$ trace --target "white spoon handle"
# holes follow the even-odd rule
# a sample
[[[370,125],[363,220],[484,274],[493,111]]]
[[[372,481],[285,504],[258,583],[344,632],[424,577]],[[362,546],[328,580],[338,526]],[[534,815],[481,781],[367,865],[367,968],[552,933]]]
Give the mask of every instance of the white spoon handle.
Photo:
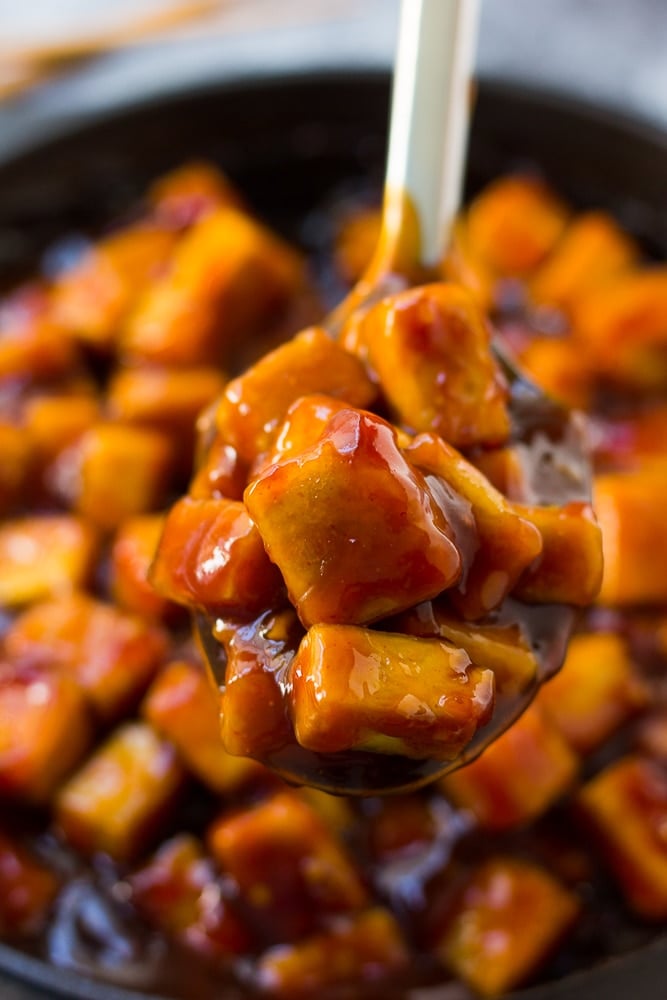
[[[393,88],[389,146],[385,184],[385,213],[393,206],[398,214],[406,195],[416,211],[420,237],[421,263],[428,266],[437,263],[442,257],[447,244],[452,223],[459,209],[466,152],[472,80],[479,15],[479,0],[402,0]],[[398,217],[394,228],[390,219],[385,219],[388,229],[400,230],[401,223]]]

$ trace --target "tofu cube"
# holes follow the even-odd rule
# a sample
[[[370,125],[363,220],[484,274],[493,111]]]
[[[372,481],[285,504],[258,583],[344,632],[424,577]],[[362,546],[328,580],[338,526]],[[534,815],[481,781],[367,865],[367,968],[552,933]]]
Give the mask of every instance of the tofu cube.
[[[68,593],[84,585],[89,578],[98,549],[98,537],[91,525],[77,517],[66,515],[35,515],[5,521],[0,527],[0,605],[15,607],[49,597]]]
[[[168,664],[151,686],[143,706],[143,715],[154,728],[172,743],[191,772],[214,792],[222,794],[231,794],[263,772],[255,762],[232,756],[225,750],[221,736],[218,704],[219,696],[201,667],[186,661],[174,661]]]
[[[192,162],[176,168],[154,182],[149,189],[149,200],[154,214],[160,222],[172,228],[181,228],[189,226],[218,207],[227,205],[240,206],[240,196],[226,176],[213,166],[204,162]]]
[[[471,741],[478,729],[490,719],[494,702],[493,672],[475,667],[466,653],[443,641],[373,631],[353,626],[323,625],[311,627],[289,669],[292,683],[291,710],[297,741],[305,748],[319,752],[339,752],[352,749],[442,760],[454,759]]]
[[[467,223],[470,241],[474,251],[495,271],[502,276],[528,273],[542,263],[557,245],[569,220],[569,211],[542,182],[528,177],[512,176],[500,179],[485,187],[482,193],[474,199],[467,213]]]
[[[359,360],[345,350],[321,328],[310,328],[265,356],[246,372],[228,384],[222,396],[216,412],[217,429],[225,442],[232,445],[246,462],[251,463],[270,448],[278,429],[292,404],[303,395],[323,394],[357,407],[366,407],[376,399],[377,391]]]
[[[92,523],[101,529],[113,530],[126,518],[152,511],[163,505],[169,489],[174,460],[173,443],[167,435],[155,430],[109,423],[96,425],[89,430],[69,449],[60,456],[53,478],[62,485],[60,491],[64,499]]]
[[[246,463],[241,460],[236,449],[217,436],[205,453],[190,484],[189,495],[194,499],[228,499],[241,501],[248,480],[248,468]]]
[[[151,727],[142,723],[127,723],[115,731],[61,789],[55,800],[56,823],[74,849],[86,854],[103,852],[120,862],[131,861],[144,851],[160,831],[161,825],[174,807],[185,778],[185,772],[172,745],[159,737]]]
[[[594,488],[594,504],[602,534],[604,568],[599,602],[612,605],[657,604],[667,602],[667,574],[664,569],[667,558],[667,535],[663,514],[663,505],[667,497],[667,460],[658,459],[634,471],[603,474],[596,478]]]
[[[538,817],[570,790],[577,777],[578,759],[556,727],[536,704],[529,707],[515,723],[485,749],[479,757],[441,780],[440,786],[445,795],[459,808],[469,811],[484,830],[500,831],[522,826]]]
[[[250,933],[223,895],[221,882],[211,858],[206,855],[200,842],[190,834],[180,834],[163,843],[146,864],[131,874],[129,881],[132,892],[132,903],[148,921],[173,939],[210,959],[220,959],[244,953],[253,944]]]
[[[295,941],[325,925],[335,915],[359,910],[367,904],[368,896],[360,875],[339,841],[314,810],[294,792],[284,791],[252,807],[220,818],[209,831],[210,849],[221,867],[234,881],[243,899],[253,923],[268,943]]]
[[[71,445],[100,419],[100,402],[94,394],[66,394],[35,396],[26,402],[23,412],[23,422],[34,452],[35,463],[41,474],[47,473],[51,465],[60,453]]]
[[[110,605],[83,595],[72,596],[34,605],[18,617],[11,625],[5,637],[5,651],[14,659],[58,669],[74,679],[85,693],[97,717],[106,723],[117,720],[135,706],[155,674],[166,653],[167,637],[162,630]]]
[[[474,553],[467,561],[462,579],[448,596],[464,618],[480,618],[499,605],[511,591],[524,571],[536,560],[542,551],[543,543],[539,529],[519,514],[505,497],[491,485],[484,475],[436,434],[419,434],[405,450],[406,458],[428,476],[427,482],[435,490],[432,477],[442,481],[471,505],[478,544]]]
[[[315,995],[320,991],[348,985],[359,991],[362,983],[371,984],[406,970],[409,964],[409,954],[397,922],[387,910],[377,907],[356,916],[337,921],[333,929],[291,945],[281,945],[267,951],[260,957],[257,968],[257,984],[272,995],[287,997]]]
[[[264,324],[273,322],[303,281],[301,261],[291,248],[247,215],[230,206],[224,206],[200,218],[179,241],[168,270],[154,280],[144,293],[125,326],[122,336],[123,350],[128,360],[172,367],[193,366],[215,362],[242,338],[250,337]]]
[[[165,518],[162,514],[148,514],[123,520],[115,535],[111,551],[110,588],[114,601],[123,608],[136,613],[149,620],[171,619],[177,611],[175,605],[158,594],[149,579],[149,571],[155,556],[164,526]]]
[[[490,350],[490,330],[473,295],[461,286],[443,283],[414,288],[384,299],[366,311],[360,320],[353,318],[348,330],[343,332],[343,346],[358,350],[379,382],[395,420],[415,432],[434,432],[456,447],[502,444],[508,438],[510,427],[507,406],[508,389]]]
[[[431,597],[455,583],[461,573],[461,560],[448,514],[430,492],[423,476],[406,461],[398,446],[394,429],[380,418],[360,410],[346,408],[333,415],[318,443],[300,454],[273,464],[249,484],[243,497],[271,560],[279,567],[304,626],[323,623],[370,623]]]
[[[32,442],[25,429],[3,421],[0,425],[0,454],[2,458],[0,465],[0,513],[5,514],[19,500],[30,470],[33,459],[33,453]]]
[[[532,864],[507,857],[495,857],[475,870],[462,891],[455,909],[436,946],[437,955],[455,975],[483,997],[498,997],[520,985],[548,959],[574,924],[579,911],[578,899],[546,871]]]
[[[3,299],[0,320],[0,378],[25,380],[30,383],[37,383],[61,377],[75,368],[78,360],[78,353],[70,335],[53,321],[49,296],[45,288],[35,284],[22,287]]]
[[[150,577],[152,584],[161,595],[182,604],[204,608],[212,612],[228,612],[246,615],[274,604],[282,593],[282,580],[278,571],[268,558],[260,534],[242,502],[227,500],[194,500],[186,497],[173,506],[168,515]]]
[[[601,852],[631,909],[647,920],[664,921],[667,916],[667,850],[664,833],[667,826],[667,779],[664,768],[660,763],[641,756],[628,756],[614,763],[585,784],[577,796],[577,805],[593,840],[594,847]]]
[[[75,680],[59,672],[26,664],[3,663],[0,667],[0,796],[40,804],[48,803],[59,785],[85,754],[92,737],[92,726],[85,697]]]
[[[577,635],[571,639],[563,667],[538,693],[538,702],[575,751],[581,754],[588,754],[602,744],[625,722],[647,704],[648,691],[632,664],[625,642],[618,634],[609,632]]]

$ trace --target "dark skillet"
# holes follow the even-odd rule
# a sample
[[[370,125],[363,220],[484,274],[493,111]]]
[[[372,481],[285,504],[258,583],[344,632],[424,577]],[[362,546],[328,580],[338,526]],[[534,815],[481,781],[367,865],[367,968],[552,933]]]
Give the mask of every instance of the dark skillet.
[[[228,81],[158,101],[130,106],[84,128],[44,141],[36,134],[29,151],[0,163],[0,276],[8,283],[29,271],[47,245],[69,231],[100,229],[124,213],[152,177],[185,160],[199,157],[216,160],[236,181],[258,213],[291,238],[302,238],[317,227],[317,217],[304,229],[303,218],[338,189],[379,186],[383,165],[389,82],[384,74],[342,71],[338,74],[292,76],[252,83]],[[473,131],[468,182],[470,193],[496,175],[521,166],[535,167],[575,204],[609,209],[647,248],[667,255],[667,134],[572,101],[498,84],[481,84]],[[513,995],[528,1000],[663,1000],[667,975],[667,940],[658,939],[649,945],[590,970]],[[0,945],[0,997],[4,1000],[31,1000],[59,996],[92,1000],[134,1000],[145,995],[94,982]],[[452,997],[448,987],[419,990],[419,1000]],[[224,986],[224,1000],[235,1000],[231,991]]]

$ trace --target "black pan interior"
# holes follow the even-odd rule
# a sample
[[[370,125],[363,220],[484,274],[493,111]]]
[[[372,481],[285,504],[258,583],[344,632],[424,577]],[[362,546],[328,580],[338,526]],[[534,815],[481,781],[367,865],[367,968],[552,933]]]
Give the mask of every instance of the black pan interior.
[[[43,142],[37,134],[29,151],[3,162],[0,150],[0,283],[9,283],[26,274],[49,244],[67,232],[98,231],[123,215],[152,178],[184,160],[202,157],[219,163],[240,186],[253,208],[288,237],[304,237],[303,219],[309,215],[311,231],[332,192],[365,187],[380,189],[390,86],[385,73],[343,72],[244,82],[225,81],[166,99],[124,107],[104,119]],[[667,136],[654,129],[569,100],[488,81],[480,83],[473,129],[468,180],[469,194],[499,173],[522,167],[536,168],[575,204],[609,209],[651,250],[667,255]],[[663,983],[667,975],[667,942],[659,940],[648,947],[596,969],[517,994],[526,1000],[626,1000],[657,1000],[665,995]],[[49,968],[37,960],[0,945],[0,996],[5,1000],[34,1000],[46,996],[84,997],[88,1000],[131,1000],[140,996]],[[445,991],[419,991],[420,1000],[436,1000]]]

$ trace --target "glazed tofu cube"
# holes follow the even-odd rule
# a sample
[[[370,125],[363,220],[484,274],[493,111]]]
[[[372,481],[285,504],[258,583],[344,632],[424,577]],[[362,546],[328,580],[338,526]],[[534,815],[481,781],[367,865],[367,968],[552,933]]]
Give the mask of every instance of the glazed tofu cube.
[[[31,467],[33,456],[32,442],[24,429],[7,422],[0,422],[0,454],[2,458],[0,465],[0,512],[4,513],[14,505],[19,498]]]
[[[491,184],[472,202],[467,215],[470,242],[475,252],[499,275],[525,274],[538,266],[556,246],[564,232],[570,213],[545,185],[530,177],[505,177]]]
[[[229,753],[261,759],[294,741],[294,736],[283,693],[289,668],[304,632],[292,609],[276,613],[267,612],[253,623],[236,624],[219,621],[214,634],[224,645],[226,657],[225,688],[221,695],[221,731],[224,744]]]
[[[271,464],[284,458],[296,456],[316,443],[324,432],[332,416],[342,410],[349,408],[345,402],[326,395],[314,394],[301,397],[290,406],[282,423],[279,427],[272,447],[268,453],[253,466],[251,476],[253,478]]]
[[[358,991],[363,983],[369,984],[405,970],[409,963],[409,954],[396,920],[388,911],[378,907],[354,917],[339,920],[331,930],[304,940],[296,944],[278,946],[264,953],[259,960],[257,970],[257,981],[259,988],[277,996],[313,996],[319,991],[350,984]]]
[[[541,555],[532,566],[525,571],[514,591],[516,597],[529,603],[561,603],[585,607],[593,602],[599,592],[602,579],[602,541],[600,529],[590,505],[586,503],[572,502],[560,507],[544,507],[516,505],[516,511],[540,530],[543,543]]]
[[[290,406],[300,397],[313,394],[324,394],[357,407],[366,407],[375,399],[377,392],[359,360],[344,350],[321,329],[313,328],[304,331],[264,357],[247,371],[227,385],[216,411],[216,425],[224,441],[234,446],[242,458],[250,463],[269,449]]]
[[[604,559],[604,570],[599,599],[601,603],[619,605],[661,603],[667,600],[667,574],[664,569],[667,558],[667,534],[662,508],[667,497],[667,460],[654,461],[635,471],[606,474],[596,477],[594,489],[594,504],[601,530]]]
[[[573,329],[582,346],[582,351],[590,352],[590,361],[598,372],[614,382],[640,389],[664,387],[667,377],[664,360],[665,347],[667,343],[667,267],[657,267],[631,271],[618,277],[610,284],[593,289],[578,301],[573,311]]]
[[[0,830],[0,933],[9,938],[38,933],[46,922],[51,907],[59,888],[59,882],[55,874],[31,855],[17,839]]]
[[[383,300],[365,312],[359,321],[353,317],[348,330],[343,332],[343,345],[353,351],[355,344],[378,380],[396,421],[415,432],[433,431],[457,447],[502,444],[508,436],[507,386],[490,351],[490,330],[472,294],[460,286],[442,283],[411,289]]]
[[[399,616],[395,623],[398,631],[421,637],[438,637],[466,652],[475,666],[493,671],[497,695],[513,695],[528,689],[536,678],[538,670],[537,658],[520,623],[494,624],[469,623],[460,619],[443,600],[423,603]]]
[[[450,595],[452,601],[464,618],[480,618],[499,605],[510,592],[522,574],[541,554],[543,545],[541,533],[537,527],[521,516],[505,498],[491,484],[484,475],[436,434],[419,434],[405,450],[406,457],[428,477],[427,482],[435,490],[431,477],[435,476],[471,505],[478,545],[464,572],[463,578]]]
[[[497,276],[472,244],[469,227],[464,218],[459,218],[454,224],[448,252],[441,265],[441,271],[444,279],[463,286],[470,291],[484,312],[489,312],[493,305],[496,292]]]
[[[100,420],[100,403],[94,395],[72,393],[47,396],[37,396],[27,401],[23,413],[24,426],[31,442],[39,472],[43,473],[63,450],[74,443],[81,435]]]
[[[60,276],[53,289],[52,308],[55,321],[78,339],[102,348],[110,348],[117,337],[121,325],[143,288],[167,266],[175,244],[175,234],[168,229],[145,223],[141,223],[121,230],[89,248],[75,265]]]
[[[189,494],[193,499],[227,499],[241,501],[248,480],[248,468],[246,463],[242,461],[235,448],[225,442],[218,436],[214,440],[206,452],[190,485]]]
[[[382,219],[381,209],[373,207],[356,210],[344,219],[336,235],[334,251],[336,271],[350,284],[355,283],[362,275],[371,262],[380,238]]]
[[[316,930],[337,914],[359,910],[367,904],[367,892],[356,869],[338,840],[315,812],[294,792],[284,791],[255,806],[219,819],[209,831],[209,841],[212,852],[224,871],[235,881],[253,922],[267,942],[294,941]]]
[[[461,572],[461,559],[448,515],[429,490],[423,476],[406,461],[399,448],[394,430],[382,419],[364,411],[345,409],[333,415],[318,443],[304,452],[273,464],[248,486],[243,496],[270,558],[281,570],[291,598],[305,626],[327,622],[367,624],[427,599],[455,583]]]
[[[631,267],[638,259],[638,248],[611,217],[601,212],[593,211],[579,214],[570,224],[554,250],[533,276],[530,285],[532,298],[537,302],[554,306],[570,311],[580,297],[590,289],[606,283]]]
[[[149,199],[154,214],[160,222],[170,227],[177,228],[187,227],[220,206],[240,206],[240,196],[226,176],[210,164],[203,162],[191,162],[173,170],[152,184],[149,190]]]
[[[518,353],[521,366],[546,393],[571,408],[580,409],[588,409],[591,405],[595,388],[595,373],[582,359],[580,346],[573,337],[558,338],[546,336],[532,338],[526,347]]]
[[[59,792],[55,802],[57,823],[66,838],[76,850],[86,853],[105,852],[118,861],[130,861],[147,847],[174,806],[185,777],[185,772],[172,745],[158,736],[150,726],[139,723],[128,723],[115,731],[110,737],[70,779]]]
[[[511,501],[519,501],[525,498],[527,487],[526,469],[517,449],[511,446],[507,446],[478,452],[474,455],[474,465],[503,496]]]
[[[90,525],[77,517],[65,515],[38,515],[5,521],[0,527],[0,604],[11,607],[70,592],[84,585],[89,577],[98,547],[97,535]]]
[[[438,827],[430,802],[424,797],[417,794],[403,794],[383,797],[378,802],[378,808],[371,816],[369,822],[369,836],[370,848],[373,858],[381,863],[388,863],[417,856],[434,841],[438,832]]]
[[[647,704],[648,691],[635,671],[623,639],[615,633],[595,633],[575,636],[570,642],[564,666],[540,691],[538,699],[542,707],[575,751],[582,754],[588,754],[611,736],[617,728]]]
[[[112,531],[126,518],[154,510],[163,504],[169,488],[174,458],[173,443],[166,434],[153,430],[116,424],[98,424],[85,433],[73,447],[62,454],[52,476],[62,485],[61,494],[75,509],[98,527]]]
[[[221,738],[218,704],[219,695],[200,666],[184,661],[175,661],[166,666],[152,685],[143,706],[143,714],[153,727],[173,744],[190,771],[213,791],[221,794],[234,792],[263,771],[255,762],[232,756],[225,751]]]
[[[154,559],[164,526],[165,519],[163,515],[155,514],[131,518],[122,522],[114,538],[111,551],[110,588],[114,601],[126,610],[134,612],[149,620],[160,620],[173,617],[176,608],[172,603],[159,595],[148,579],[148,573]]]
[[[221,392],[225,381],[223,375],[216,369],[209,366],[182,370],[158,369],[120,370],[113,376],[108,389],[107,401],[110,415],[115,420],[155,428],[177,436],[179,444],[181,463],[189,469],[192,460],[195,438],[195,425],[197,417]]]
[[[579,909],[578,899],[547,872],[533,864],[497,856],[476,870],[462,891],[456,907],[437,944],[436,954],[453,973],[475,991],[485,997],[497,997],[520,985],[548,959],[575,922]]]
[[[92,736],[92,729],[85,697],[75,680],[51,669],[42,669],[29,665],[8,663],[0,665],[0,795],[39,804],[48,802],[58,786],[86,752]]]
[[[22,287],[2,301],[0,312],[0,378],[5,379],[15,378],[35,382],[57,378],[71,371],[77,365],[78,355],[71,337],[54,322],[51,316],[49,297],[45,289],[36,284]]]
[[[483,829],[498,831],[522,826],[539,816],[571,788],[578,773],[578,760],[563,736],[538,705],[534,704],[505,732],[486,748],[480,756],[464,767],[442,779],[441,788],[457,807],[470,811]]]
[[[663,921],[667,915],[667,848],[664,834],[667,824],[667,779],[663,765],[648,758],[637,756],[628,756],[614,763],[583,786],[577,797],[577,804],[586,825],[592,835],[594,846],[601,851],[629,906],[644,919]]]
[[[200,842],[191,835],[181,834],[162,844],[145,865],[131,875],[129,881],[132,891],[132,902],[146,919],[169,936],[205,956],[218,959],[243,953],[249,949],[252,941],[250,934],[223,895],[219,878],[211,859],[206,855]]]
[[[211,611],[230,612],[245,615],[274,604],[282,593],[282,579],[266,553],[259,533],[242,502],[227,500],[195,500],[184,497],[169,512],[151,574],[151,582],[160,594],[178,603],[206,608]]]
[[[287,245],[248,216],[231,207],[222,207],[197,221],[179,242],[167,272],[156,279],[144,294],[125,327],[122,344],[128,359],[171,367],[192,366],[214,362],[241,339],[252,335],[264,324],[274,321],[302,282],[302,262]]]
[[[167,639],[162,630],[110,605],[82,595],[36,604],[27,610],[13,622],[5,638],[5,648],[8,655],[18,660],[58,668],[75,679],[88,698],[97,717],[106,722],[117,720],[135,706],[156,672],[166,653]]]
[[[453,759],[468,745],[479,728],[489,720],[494,702],[493,672],[475,667],[466,652],[437,639],[420,639],[408,636],[373,631],[352,626],[322,625],[310,628],[290,668],[292,685],[291,710],[297,741],[308,749],[324,753],[356,749],[418,758]]]

